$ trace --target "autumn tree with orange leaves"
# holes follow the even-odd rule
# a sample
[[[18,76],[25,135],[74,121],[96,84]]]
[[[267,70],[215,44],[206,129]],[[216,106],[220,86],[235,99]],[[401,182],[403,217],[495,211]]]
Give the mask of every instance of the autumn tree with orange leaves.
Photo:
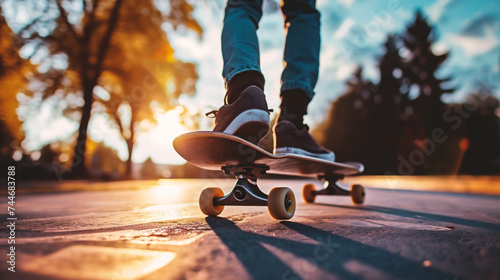
[[[45,98],[61,93],[65,97],[72,96],[72,102],[65,100],[67,104],[66,115],[79,121],[79,127],[74,148],[71,172],[72,177],[82,177],[87,175],[86,166],[87,134],[89,122],[93,112],[105,112],[116,125],[128,146],[127,174],[130,174],[135,128],[136,124],[145,119],[153,120],[153,108],[168,109],[174,99],[185,93],[193,94],[197,76],[195,66],[176,59],[165,32],[165,27],[175,30],[180,28],[201,34],[202,30],[192,15],[193,9],[186,0],[171,0],[158,6],[156,1],[106,0],[49,0],[43,1],[24,0],[3,2],[13,10],[33,14],[37,11],[43,11],[18,30],[18,34],[25,44],[31,44],[33,51],[31,56],[47,54],[42,61],[50,66],[36,77],[45,85],[35,91],[42,91]]]
[[[21,122],[18,117],[16,111],[18,106],[18,102],[16,98],[17,93],[21,90],[27,82],[27,78],[31,73],[35,71],[35,67],[28,61],[20,57],[18,53],[21,45],[16,35],[12,32],[5,19],[1,14],[2,10],[0,5],[0,90],[0,157],[3,162],[11,158],[13,152],[20,144],[24,136],[22,131]]]

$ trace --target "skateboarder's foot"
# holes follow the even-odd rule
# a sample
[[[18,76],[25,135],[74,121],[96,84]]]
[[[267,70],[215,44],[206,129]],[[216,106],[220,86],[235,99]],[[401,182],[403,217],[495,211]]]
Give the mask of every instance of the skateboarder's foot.
[[[278,154],[289,153],[309,156],[330,161],[335,161],[335,156],[333,152],[326,149],[317,143],[309,133],[309,128],[306,124],[299,130],[291,121],[284,120],[277,123],[273,130],[274,134],[274,154]]]
[[[269,129],[270,119],[266,100],[263,92],[258,86],[249,86],[241,92],[237,100],[230,104],[222,106],[218,111],[214,111],[207,113],[207,117],[211,114],[215,115],[215,127],[213,131],[221,132],[237,136],[256,144],[265,136]]]

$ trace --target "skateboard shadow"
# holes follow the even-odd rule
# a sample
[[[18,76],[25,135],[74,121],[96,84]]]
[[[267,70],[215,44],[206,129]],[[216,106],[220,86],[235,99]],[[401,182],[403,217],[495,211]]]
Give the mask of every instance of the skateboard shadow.
[[[421,262],[418,262],[381,248],[369,245],[311,226],[289,221],[285,221],[281,223],[290,229],[310,238],[318,242],[320,247],[325,248],[325,252],[331,253],[325,261],[325,262],[334,267],[334,270],[340,269],[346,265],[351,264],[355,264],[358,268],[359,275],[363,278],[385,278],[410,279],[454,279],[454,276],[435,267],[423,267]],[[382,275],[373,275],[364,269],[366,266],[374,268],[379,271]],[[327,247],[331,249],[328,252]]]
[[[417,219],[434,220],[450,223],[494,231],[500,232],[500,224],[497,224],[473,220],[449,216],[408,210],[379,206],[355,206],[341,205],[322,203],[315,203],[316,205],[348,209],[352,210],[373,211],[388,214]]]
[[[244,231],[233,222],[227,219],[219,217],[207,217],[205,220],[214,232],[222,241],[235,255],[253,279],[283,279],[283,272],[291,271],[290,267],[261,244],[265,240],[269,241],[267,237],[262,235]],[[298,279],[303,279],[299,277]]]
[[[311,226],[288,221],[275,224],[282,229],[278,232],[287,234],[283,230],[297,233],[316,241],[316,243],[298,241],[251,232],[243,230],[233,222],[219,217],[207,217],[206,221],[214,232],[235,255],[253,279],[284,279],[323,278],[361,279],[370,278],[369,272],[366,267],[370,267],[380,272],[382,278],[425,279],[453,279],[452,275],[433,267],[423,267],[421,263],[406,258],[402,256],[377,247],[364,244]],[[293,254],[294,258],[288,264],[283,261],[286,255],[281,253],[279,257],[267,248],[274,248],[280,251]],[[302,261],[297,263],[297,257]],[[371,277],[380,278],[376,276]]]

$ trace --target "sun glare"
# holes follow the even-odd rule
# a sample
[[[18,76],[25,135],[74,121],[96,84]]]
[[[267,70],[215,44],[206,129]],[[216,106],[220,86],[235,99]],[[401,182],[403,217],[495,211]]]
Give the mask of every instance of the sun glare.
[[[180,165],[185,163],[185,160],[178,155],[173,148],[172,143],[175,138],[181,134],[188,132],[188,130],[180,123],[180,113],[178,109],[174,109],[156,117],[158,123],[149,133],[145,133],[139,136],[138,143],[140,143],[137,148],[136,152],[134,152],[134,161],[141,162],[150,157],[155,163],[160,164]]]

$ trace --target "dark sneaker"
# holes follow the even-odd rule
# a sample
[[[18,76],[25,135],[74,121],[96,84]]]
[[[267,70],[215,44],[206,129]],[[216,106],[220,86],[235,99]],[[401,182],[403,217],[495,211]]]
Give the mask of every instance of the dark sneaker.
[[[273,130],[275,142],[274,145],[274,154],[295,154],[313,157],[330,161],[335,161],[335,156],[333,152],[326,149],[317,143],[309,133],[309,129],[307,125],[304,125],[303,129],[298,130],[294,124],[286,120],[282,120],[277,123]]]
[[[249,86],[240,95],[236,101],[230,104],[222,106],[219,110],[210,112],[215,114],[215,127],[213,131],[221,132],[237,136],[256,144],[262,139],[269,130],[270,118],[266,100],[263,92],[258,86]]]

